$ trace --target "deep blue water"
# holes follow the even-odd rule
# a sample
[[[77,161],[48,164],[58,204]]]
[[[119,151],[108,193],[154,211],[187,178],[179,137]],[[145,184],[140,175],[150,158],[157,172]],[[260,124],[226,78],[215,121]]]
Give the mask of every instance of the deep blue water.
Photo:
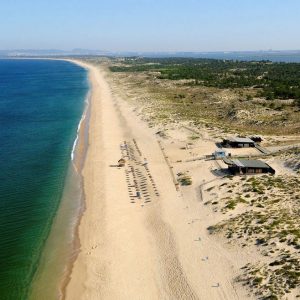
[[[26,299],[34,273],[37,268],[41,252],[48,235],[53,219],[59,205],[70,160],[72,148],[77,133],[77,129],[84,107],[84,101],[88,91],[88,83],[86,71],[78,66],[64,61],[32,60],[0,60],[0,145],[1,149],[0,164],[0,299]]]

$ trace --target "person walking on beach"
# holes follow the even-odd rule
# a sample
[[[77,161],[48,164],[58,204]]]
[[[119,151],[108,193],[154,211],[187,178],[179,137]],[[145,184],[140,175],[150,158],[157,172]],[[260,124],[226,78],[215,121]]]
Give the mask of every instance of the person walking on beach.
[[[143,164],[146,168],[148,164],[148,162],[146,158],[145,159],[144,157],[144,162]]]

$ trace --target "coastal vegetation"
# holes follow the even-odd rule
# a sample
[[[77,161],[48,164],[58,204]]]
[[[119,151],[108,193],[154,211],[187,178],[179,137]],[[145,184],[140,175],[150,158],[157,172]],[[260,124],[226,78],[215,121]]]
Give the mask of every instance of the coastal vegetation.
[[[128,58],[123,62],[127,65],[115,66],[109,67],[112,72],[143,72],[147,71],[158,72],[158,78],[162,79],[179,80],[190,80],[185,84],[219,88],[221,89],[252,88],[258,91],[254,94],[259,97],[263,97],[269,100],[280,99],[285,100],[290,99],[294,99],[296,104],[300,106],[300,63],[275,63],[268,61],[236,61],[228,60],[206,59],[176,58]],[[254,96],[248,95],[247,99],[249,100]]]
[[[106,62],[108,68],[112,71],[110,75],[115,86],[122,87],[122,96],[141,107],[144,115],[152,115],[149,119],[150,125],[182,121],[192,122],[196,126],[218,127],[225,133],[262,134],[273,134],[275,129],[277,134],[299,134],[300,114],[299,104],[300,78],[300,64],[294,63],[248,62],[229,61],[205,59],[171,58],[116,58]]]
[[[285,166],[292,169],[297,173],[300,174],[300,149],[299,147],[295,147],[295,148],[287,150],[281,154],[281,160],[282,158],[285,162]]]
[[[297,78],[300,64],[277,64],[269,62],[244,62],[185,59],[172,59],[114,58],[101,63],[113,72],[108,72],[108,79],[117,96],[132,104],[133,110],[151,128],[155,128],[156,135],[161,139],[176,172],[180,190],[190,199],[192,194],[190,184],[197,187],[197,196],[210,217],[205,226],[212,239],[225,241],[240,251],[244,248],[246,253],[253,250],[255,257],[249,257],[240,263],[238,272],[234,275],[237,286],[245,286],[260,299],[280,299],[289,295],[300,297],[298,289],[300,285],[299,253],[300,245],[299,217],[300,182],[297,172],[299,173],[299,129],[300,119],[297,90],[300,86]],[[249,135],[255,133],[263,137],[262,147],[275,148],[264,157],[275,162],[281,167],[290,169],[287,173],[278,172],[275,176],[265,175],[235,177],[221,172],[222,165],[200,160],[206,145],[214,147],[216,143],[229,134],[238,134]],[[197,177],[209,169],[217,177],[205,183]],[[287,95],[279,88],[280,84],[294,92]],[[224,80],[230,71],[235,75],[229,80]],[[272,80],[265,72],[263,79],[260,74],[267,71],[273,75]],[[249,155],[262,155],[259,153],[249,152]],[[197,160],[197,166],[191,163]],[[188,149],[187,144],[193,146]]]
[[[280,176],[264,175],[259,177],[250,177],[240,181],[223,184],[219,187],[222,194],[226,194],[226,196],[217,202],[209,202],[205,205],[211,205],[215,212],[219,211],[226,215],[231,216],[216,224],[207,228],[211,234],[222,234],[227,238],[228,242],[238,244],[242,247],[246,247],[257,246],[259,250],[267,259],[265,263],[249,263],[242,267],[242,274],[235,279],[257,292],[257,295],[262,295],[261,299],[280,299],[284,294],[288,294],[300,285],[300,260],[298,255],[300,247],[300,224],[299,219],[300,187],[300,179],[296,176]]]

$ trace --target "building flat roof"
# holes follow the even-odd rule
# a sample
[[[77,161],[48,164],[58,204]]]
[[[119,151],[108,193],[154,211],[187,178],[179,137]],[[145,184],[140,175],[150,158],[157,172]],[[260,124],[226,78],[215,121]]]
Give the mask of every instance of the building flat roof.
[[[235,165],[239,167],[245,167],[256,168],[269,169],[270,167],[269,165],[262,161],[258,160],[239,159],[230,159],[226,158],[222,160],[229,165]]]
[[[254,141],[249,138],[245,137],[246,138],[237,137],[233,137],[228,140],[232,142],[243,143],[255,143]]]

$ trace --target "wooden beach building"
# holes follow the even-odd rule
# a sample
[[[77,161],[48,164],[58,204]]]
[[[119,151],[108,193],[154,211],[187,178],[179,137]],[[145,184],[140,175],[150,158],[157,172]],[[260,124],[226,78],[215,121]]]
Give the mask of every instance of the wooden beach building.
[[[275,170],[270,166],[266,163],[259,160],[238,159],[231,159],[225,158],[223,159],[224,163],[228,165],[228,169],[232,174],[236,175],[255,174],[259,174],[266,173],[275,174]]]

